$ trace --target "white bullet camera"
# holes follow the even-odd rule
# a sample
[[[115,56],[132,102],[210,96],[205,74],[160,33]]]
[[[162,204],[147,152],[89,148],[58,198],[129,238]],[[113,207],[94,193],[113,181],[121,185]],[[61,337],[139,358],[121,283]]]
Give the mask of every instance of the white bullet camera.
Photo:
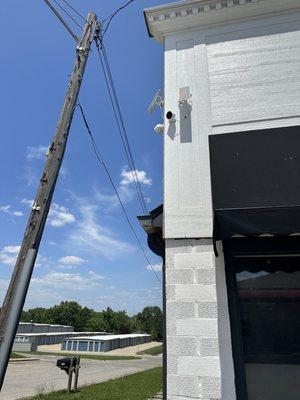
[[[175,114],[171,111],[169,111],[166,113],[166,117],[169,121],[169,123],[174,123],[176,122],[176,118]]]

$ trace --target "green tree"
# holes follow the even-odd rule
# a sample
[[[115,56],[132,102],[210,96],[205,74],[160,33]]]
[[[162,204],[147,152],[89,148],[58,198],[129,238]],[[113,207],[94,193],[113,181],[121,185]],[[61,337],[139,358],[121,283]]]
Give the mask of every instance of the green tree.
[[[94,314],[87,320],[84,331],[95,332],[105,332],[109,331],[108,328],[107,324],[102,314],[103,313],[98,313],[94,312]]]
[[[150,307],[143,308],[145,309],[140,313],[137,316],[138,323],[142,331],[148,333],[152,335],[152,339],[160,341],[163,339],[163,315],[161,310],[158,306]]]
[[[55,324],[70,325],[74,326],[75,331],[84,331],[87,322],[92,315],[94,311],[86,307],[81,307],[77,302],[73,301],[65,301],[49,309],[49,312]]]
[[[31,309],[27,311],[23,311],[22,313],[21,320],[24,322],[45,323],[50,323],[48,324],[54,323],[54,322],[49,312],[49,309],[48,309],[40,307],[32,309]]]

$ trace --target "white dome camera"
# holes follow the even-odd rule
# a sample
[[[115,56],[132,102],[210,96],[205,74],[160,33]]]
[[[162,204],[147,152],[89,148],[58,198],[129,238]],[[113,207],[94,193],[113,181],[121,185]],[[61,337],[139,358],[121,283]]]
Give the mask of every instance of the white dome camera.
[[[164,124],[158,124],[154,127],[154,131],[158,134],[163,133],[164,131]]]

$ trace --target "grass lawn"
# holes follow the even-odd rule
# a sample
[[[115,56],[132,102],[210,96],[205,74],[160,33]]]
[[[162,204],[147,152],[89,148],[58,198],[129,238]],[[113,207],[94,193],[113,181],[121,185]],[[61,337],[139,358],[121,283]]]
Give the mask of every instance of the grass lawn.
[[[53,355],[62,358],[67,357],[71,357],[79,355],[83,359],[105,360],[127,360],[140,359],[140,357],[128,356],[119,356],[99,355],[98,354],[92,355],[88,354],[70,353],[65,353],[47,352],[43,352],[35,351],[37,352],[32,352],[29,354],[36,355]]]
[[[10,356],[10,359],[23,358],[27,358],[23,355],[22,355],[12,352]]]
[[[146,400],[155,396],[158,392],[162,390],[162,368],[160,367],[143,372],[127,376],[122,378],[80,388],[76,393],[68,394],[64,391],[56,392],[44,395],[40,395],[30,398],[32,400]]]
[[[146,355],[151,355],[155,356],[163,353],[163,347],[161,344],[160,346],[156,346],[137,353],[139,355],[143,355],[148,354]]]

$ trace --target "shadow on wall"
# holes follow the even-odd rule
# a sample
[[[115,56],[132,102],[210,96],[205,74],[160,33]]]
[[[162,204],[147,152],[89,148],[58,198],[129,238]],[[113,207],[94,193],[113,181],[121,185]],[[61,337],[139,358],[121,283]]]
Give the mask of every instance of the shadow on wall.
[[[218,328],[219,350],[221,377],[221,400],[232,400],[236,399],[235,382],[233,359],[232,353],[231,334],[227,290],[225,271],[225,266],[222,242],[217,242],[217,250],[220,257],[216,257],[216,289],[217,295],[218,317]]]

